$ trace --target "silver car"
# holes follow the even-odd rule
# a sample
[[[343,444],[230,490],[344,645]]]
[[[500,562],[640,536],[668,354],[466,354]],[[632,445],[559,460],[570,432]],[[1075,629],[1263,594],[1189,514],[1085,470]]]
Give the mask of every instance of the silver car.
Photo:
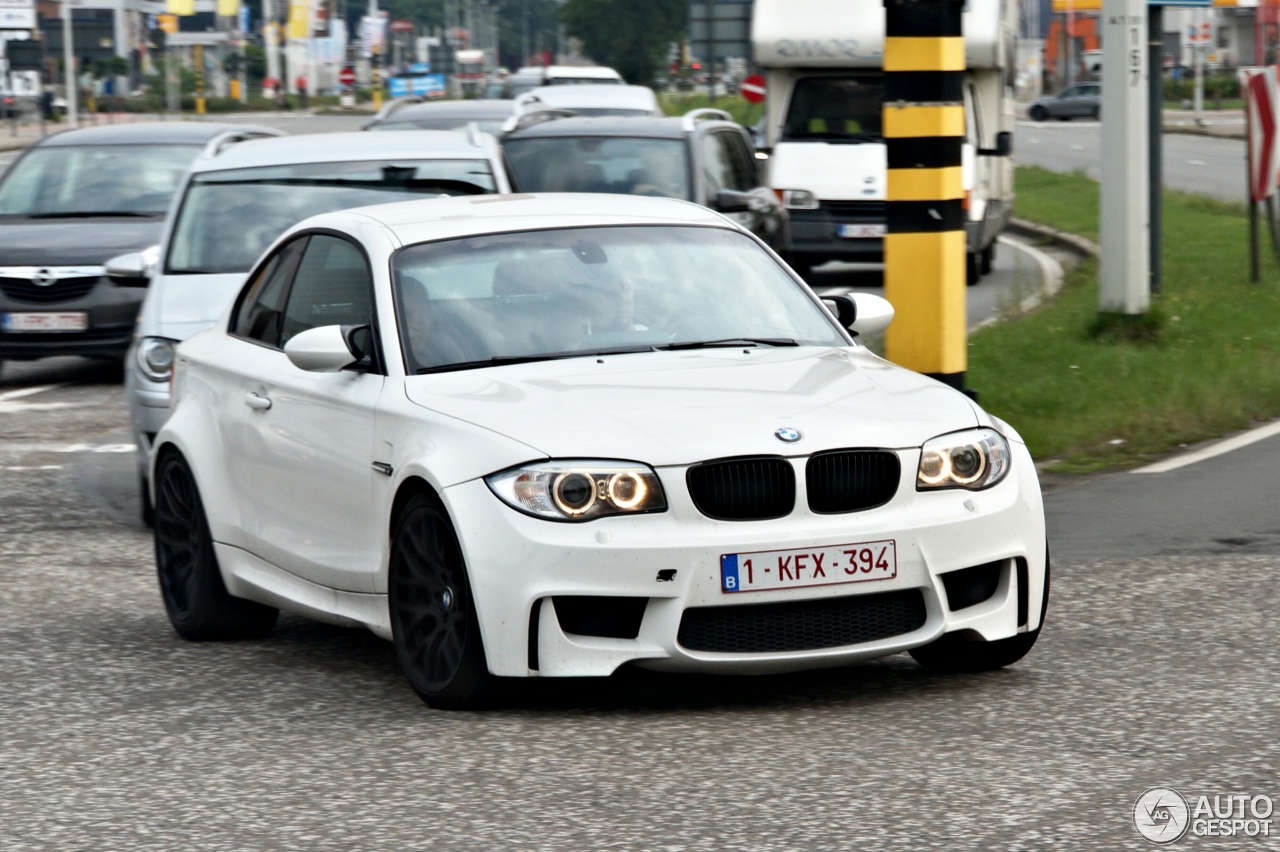
[[[1101,109],[1101,85],[1095,82],[1078,84],[1070,87],[1056,95],[1043,97],[1033,102],[1028,111],[1029,119],[1036,121],[1043,121],[1053,118],[1064,120],[1075,118],[1084,118],[1099,119]]]

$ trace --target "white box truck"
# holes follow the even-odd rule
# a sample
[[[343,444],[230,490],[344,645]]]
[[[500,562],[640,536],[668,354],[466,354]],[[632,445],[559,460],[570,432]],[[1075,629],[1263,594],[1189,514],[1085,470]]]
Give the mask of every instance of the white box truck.
[[[884,11],[883,0],[755,0],[751,35],[755,62],[766,76],[764,136],[769,185],[778,192],[791,213],[792,264],[803,276],[826,261],[882,262],[885,224],[886,154],[882,138]],[[1013,206],[1012,132],[1015,118],[1013,94],[1017,13],[1015,0],[966,0],[963,23],[967,69],[963,89],[966,124],[962,166],[967,218],[968,283],[973,284],[991,268],[997,237],[1007,223]]]

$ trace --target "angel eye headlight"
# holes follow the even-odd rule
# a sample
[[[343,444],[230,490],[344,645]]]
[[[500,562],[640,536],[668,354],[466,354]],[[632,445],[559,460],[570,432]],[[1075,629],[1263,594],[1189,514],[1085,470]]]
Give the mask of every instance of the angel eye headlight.
[[[1008,443],[1002,435],[990,428],[980,428],[945,435],[932,439],[923,445],[917,477],[917,490],[956,488],[979,490],[991,487],[1003,480],[1009,471],[1011,459]]]
[[[583,460],[572,460],[529,464],[494,474],[484,479],[493,493],[515,509],[541,518],[564,521],[583,521],[609,515],[666,511],[665,497],[657,476],[649,466],[635,463]]]

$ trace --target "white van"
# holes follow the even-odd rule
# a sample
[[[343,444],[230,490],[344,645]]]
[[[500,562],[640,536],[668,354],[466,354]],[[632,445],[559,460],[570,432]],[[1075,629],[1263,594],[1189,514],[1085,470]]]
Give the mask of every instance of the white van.
[[[752,29],[754,59],[766,75],[765,149],[768,153],[769,183],[783,198],[791,213],[793,249],[790,263],[803,275],[827,260],[882,262],[885,225],[886,155],[882,138],[884,11],[883,0],[755,0]],[[967,213],[968,278],[971,285],[991,269],[997,236],[1007,223],[1013,207],[1012,131],[1015,119],[1013,93],[1017,8],[1013,0],[968,0],[963,17],[967,67],[963,92],[967,126],[963,150],[963,176]]]

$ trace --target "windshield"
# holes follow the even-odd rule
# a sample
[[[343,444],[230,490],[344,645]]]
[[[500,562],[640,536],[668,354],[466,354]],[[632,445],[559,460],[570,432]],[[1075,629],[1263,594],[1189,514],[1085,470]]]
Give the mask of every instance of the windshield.
[[[508,141],[504,146],[521,191],[534,192],[581,192],[647,195],[691,199],[689,172],[685,143],[680,140],[614,137],[544,137]]]
[[[479,119],[458,117],[458,118],[415,119],[391,122],[385,122],[370,126],[369,130],[383,131],[440,130],[466,130],[469,124],[475,123],[480,131],[496,135],[502,133],[503,119]]]
[[[722,228],[636,226],[552,230],[483,236],[415,245],[401,250],[393,259],[393,278],[402,344],[409,373],[489,366],[495,363],[660,348],[689,348],[701,342],[755,340],[761,345],[848,345],[828,315],[781,266],[748,235]]]
[[[180,178],[200,151],[200,145],[101,145],[92,147],[55,146],[39,147],[19,159],[0,183],[0,214],[41,218],[71,218],[97,215],[161,217],[165,214]]]
[[[170,243],[165,273],[178,274],[246,272],[270,243],[291,226],[311,216],[342,209],[404,200],[413,196],[464,195],[495,192],[495,181],[487,160],[416,160],[301,164],[203,173],[194,176],[187,188]]]
[[[883,79],[880,75],[867,74],[858,76],[807,78],[797,81],[790,102],[783,132],[783,140],[816,139],[839,142],[877,141],[881,138]]]

